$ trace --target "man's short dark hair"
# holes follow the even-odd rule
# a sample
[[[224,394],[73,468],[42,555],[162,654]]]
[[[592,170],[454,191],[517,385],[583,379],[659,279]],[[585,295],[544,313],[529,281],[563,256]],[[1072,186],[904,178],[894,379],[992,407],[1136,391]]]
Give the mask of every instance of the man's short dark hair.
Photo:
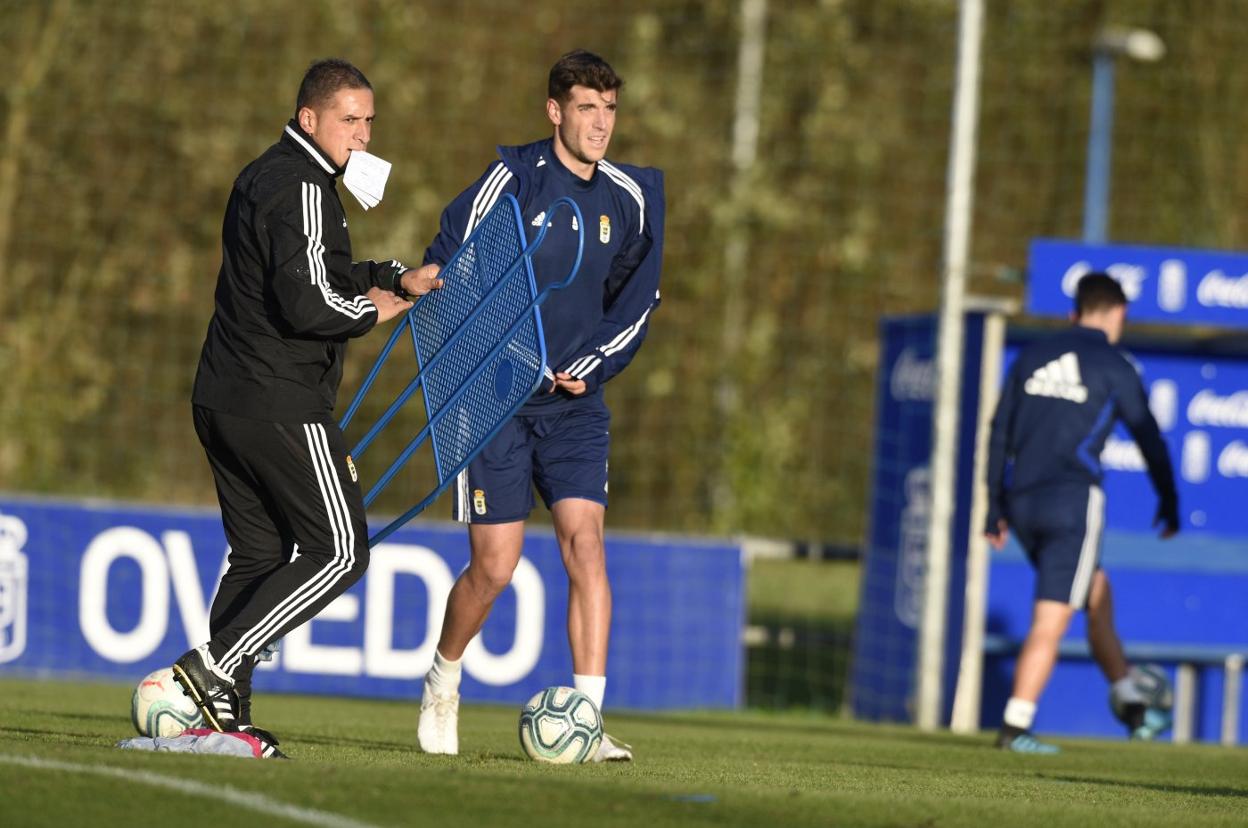
[[[1126,305],[1128,300],[1120,283],[1108,274],[1101,272],[1095,272],[1084,275],[1078,282],[1075,301],[1075,312],[1079,316],[1089,313]]]
[[[348,61],[336,58],[316,60],[310,65],[299,87],[296,104],[296,114],[304,107],[319,109],[328,104],[336,92],[342,89],[372,89],[371,85],[362,72]]]
[[[548,84],[548,97],[562,104],[568,100],[573,86],[580,85],[602,92],[622,89],[624,82],[604,59],[586,50],[575,50],[564,55],[555,63],[550,72]]]

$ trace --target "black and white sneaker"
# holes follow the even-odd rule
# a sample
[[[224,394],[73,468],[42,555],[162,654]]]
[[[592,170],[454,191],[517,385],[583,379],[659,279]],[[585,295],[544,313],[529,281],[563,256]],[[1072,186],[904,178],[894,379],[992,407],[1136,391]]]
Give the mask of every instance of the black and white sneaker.
[[[268,759],[290,759],[277,746],[279,742],[278,738],[268,731],[246,723],[237,729],[241,732],[253,736],[260,742],[262,747],[261,758]]]
[[[203,715],[207,725],[218,732],[230,732],[238,730],[239,702],[231,681],[221,676],[212,669],[212,659],[206,643],[182,655],[172,667],[173,677],[182,688],[184,694],[194,702]]]

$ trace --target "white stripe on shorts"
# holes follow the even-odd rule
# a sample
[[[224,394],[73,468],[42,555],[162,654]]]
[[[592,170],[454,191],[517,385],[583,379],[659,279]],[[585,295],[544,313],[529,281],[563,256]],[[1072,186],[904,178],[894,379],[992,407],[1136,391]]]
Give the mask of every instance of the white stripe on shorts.
[[[1104,495],[1100,486],[1089,486],[1087,513],[1085,525],[1085,535],[1071,589],[1069,604],[1076,608],[1082,608],[1086,605],[1093,575],[1099,558],[1104,512]]]

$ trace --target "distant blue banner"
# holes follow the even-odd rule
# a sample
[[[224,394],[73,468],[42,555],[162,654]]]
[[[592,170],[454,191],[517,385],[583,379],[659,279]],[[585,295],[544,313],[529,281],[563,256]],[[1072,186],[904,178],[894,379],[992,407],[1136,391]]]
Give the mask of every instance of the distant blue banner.
[[[930,467],[936,374],[936,319],[932,316],[885,318],[880,325],[881,354],[876,383],[876,427],[870,505],[870,526],[860,593],[852,677],[852,705],[855,716],[869,720],[909,721],[913,713],[916,682],[917,633],[921,620],[927,564],[931,488]],[[962,625],[965,561],[970,504],[969,487],[960,484],[956,499],[948,607],[948,631],[944,699],[951,704]],[[960,420],[973,425],[977,418],[984,321],[982,314],[966,315]],[[964,428],[959,436],[957,480],[968,481],[972,470],[974,428]]]
[[[1118,280],[1131,301],[1130,316],[1133,320],[1248,328],[1248,254],[1208,250],[1121,245],[1096,245],[1064,240],[1036,239],[1030,245],[1028,264],[1029,275],[1026,308],[1030,314],[1066,316],[1072,309],[1074,292],[1080,278],[1090,271],[1105,271]]]
[[[170,664],[185,650],[208,639],[207,610],[224,565],[226,544],[217,512],[16,498],[0,498],[0,675],[94,676],[135,682],[151,670]],[[657,709],[740,706],[743,690],[744,569],[737,545],[682,538],[608,536],[608,569],[615,599],[606,705],[619,708]],[[257,690],[416,699],[432,658],[449,588],[468,560],[466,532],[461,526],[421,524],[406,527],[374,550],[367,576],[310,622],[284,638],[277,662],[260,667],[255,680]],[[530,532],[512,584],[499,599],[486,626],[465,652],[463,695],[468,700],[520,703],[542,687],[571,683],[572,669],[566,634],[567,582],[556,540],[547,532]]]

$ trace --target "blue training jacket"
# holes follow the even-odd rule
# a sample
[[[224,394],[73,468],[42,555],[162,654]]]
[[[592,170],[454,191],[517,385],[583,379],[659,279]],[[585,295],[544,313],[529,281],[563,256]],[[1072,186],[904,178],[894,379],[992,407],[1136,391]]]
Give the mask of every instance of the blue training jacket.
[[[992,422],[988,461],[989,507],[985,531],[996,532],[998,519],[1009,519],[1008,495],[1061,484],[1100,485],[1103,475],[1099,457],[1116,418],[1122,420],[1140,448],[1160,502],[1158,517],[1177,529],[1177,497],[1168,450],[1149,407],[1146,392],[1134,367],[1118,349],[1110,345],[1103,331],[1077,326],[1022,349],[1008,374]],[[1008,485],[1006,479],[1007,459],[1013,462]]]
[[[544,210],[555,199],[565,195],[576,201],[586,224],[583,258],[579,273],[568,289],[553,291],[541,307],[549,366],[556,372],[564,371],[587,383],[585,395],[549,394],[545,382],[520,411],[523,415],[550,412],[588,401],[600,401],[602,385],[625,368],[634,357],[646,334],[650,315],[660,302],[659,284],[663,246],[664,200],[662,171],[600,161],[589,181],[579,178],[561,164],[553,152],[553,138],[521,146],[497,148],[501,160],[491,163],[482,176],[450,203],[442,213],[439,232],[425,253],[424,262],[444,265],[503,193],[512,193],[519,203],[530,242],[547,219]],[[560,208],[550,220],[554,222],[533,260],[538,289],[565,277],[574,259],[576,236],[571,212]]]

